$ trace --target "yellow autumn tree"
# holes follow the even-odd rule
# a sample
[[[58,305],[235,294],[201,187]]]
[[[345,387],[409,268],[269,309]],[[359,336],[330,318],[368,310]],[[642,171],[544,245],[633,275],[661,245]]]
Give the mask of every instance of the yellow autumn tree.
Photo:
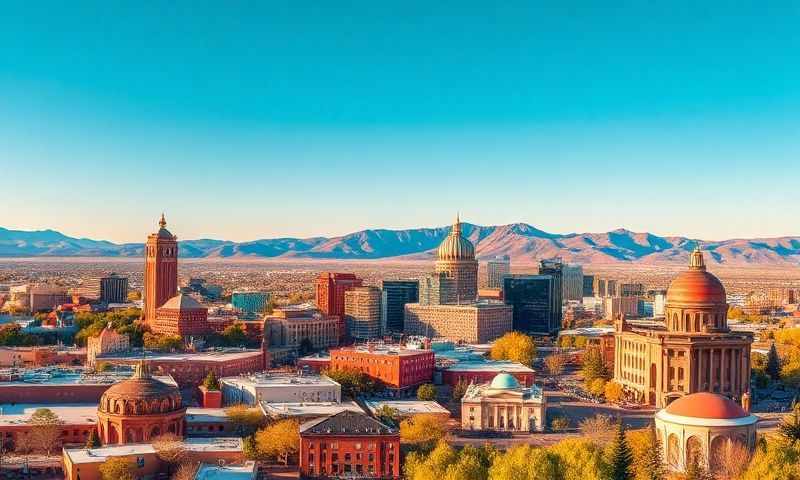
[[[445,436],[446,432],[446,421],[441,416],[433,414],[419,414],[403,420],[400,424],[400,435],[402,443],[416,444],[422,446],[432,446]]]
[[[531,336],[518,332],[508,332],[496,341],[492,347],[490,354],[491,359],[496,360],[507,360],[521,363],[527,366],[531,366],[535,357],[536,351],[536,347]]]
[[[281,420],[258,431],[255,435],[255,440],[258,452],[266,457],[275,458],[284,463],[284,465],[288,464],[288,458],[299,450],[300,439],[298,422],[294,420]]]

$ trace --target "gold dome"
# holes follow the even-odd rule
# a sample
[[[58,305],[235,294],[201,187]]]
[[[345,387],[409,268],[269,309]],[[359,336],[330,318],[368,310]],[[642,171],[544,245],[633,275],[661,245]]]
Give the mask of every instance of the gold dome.
[[[689,268],[677,276],[670,284],[667,291],[666,300],[666,305],[675,304],[723,304],[727,302],[725,289],[717,277],[706,271],[702,250],[697,248],[690,254]]]
[[[438,249],[438,260],[442,261],[461,260],[475,260],[475,250],[473,245],[469,240],[462,236],[461,225],[460,219],[457,216],[456,220],[449,234],[440,245]]]

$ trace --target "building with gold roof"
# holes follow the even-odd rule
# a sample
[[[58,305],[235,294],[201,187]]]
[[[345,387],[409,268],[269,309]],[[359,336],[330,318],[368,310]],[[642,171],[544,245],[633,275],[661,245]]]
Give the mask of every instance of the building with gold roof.
[[[182,405],[181,395],[176,384],[162,381],[153,377],[147,363],[140,361],[137,365],[133,376],[108,388],[102,396],[98,408],[98,429],[101,442],[106,445],[148,442],[153,438],[165,433],[172,433],[182,437],[186,410]]]
[[[462,233],[460,218],[457,216],[450,232],[437,249],[437,260],[435,264],[435,271],[453,280],[457,303],[467,303],[474,302],[477,298],[478,272],[478,263],[475,257],[475,249],[473,245]]]
[[[656,327],[637,327],[626,322],[624,316],[615,320],[614,380],[621,384],[629,399],[663,408],[677,398],[696,392],[708,392],[717,393],[737,401],[749,390],[750,374],[750,351],[752,336],[748,333],[731,331],[728,327],[726,293],[720,281],[706,270],[702,251],[698,248],[690,254],[688,269],[680,274],[671,282],[666,295],[664,325]]]

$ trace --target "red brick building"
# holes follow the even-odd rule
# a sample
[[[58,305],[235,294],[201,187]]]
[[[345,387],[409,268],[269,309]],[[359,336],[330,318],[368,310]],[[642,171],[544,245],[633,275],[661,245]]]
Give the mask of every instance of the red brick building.
[[[177,265],[178,249],[177,237],[171,234],[166,228],[166,223],[163,213],[159,222],[159,231],[148,236],[145,248],[145,255],[146,259],[144,281],[144,317],[147,322],[153,322],[156,317],[156,309],[164,304],[177,293],[178,287]]]
[[[210,333],[210,328],[207,319],[207,309],[201,305],[189,295],[179,294],[170,299],[156,310],[154,321],[150,321],[151,329],[154,333],[184,336],[200,336]]]
[[[339,317],[340,321],[339,331],[340,339],[344,339],[347,335],[346,326],[344,322],[345,292],[352,288],[363,286],[363,280],[350,273],[321,272],[317,280],[316,289],[316,301],[318,309],[325,315]]]
[[[395,479],[400,478],[400,437],[398,431],[362,413],[344,411],[326,418],[315,420],[300,426],[300,478],[318,478],[341,477]]]
[[[355,347],[330,350],[331,361],[330,366],[332,370],[347,369],[353,369],[363,372],[397,394],[413,393],[418,385],[432,381],[435,364],[434,353],[430,350],[417,350],[398,348],[398,349]]]

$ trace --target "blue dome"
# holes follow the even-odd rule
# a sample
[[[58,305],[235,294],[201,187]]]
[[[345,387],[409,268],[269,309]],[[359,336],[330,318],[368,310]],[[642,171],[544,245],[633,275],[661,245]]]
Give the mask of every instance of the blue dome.
[[[503,372],[495,376],[490,385],[490,388],[495,389],[516,389],[520,388],[519,382],[512,375]]]

